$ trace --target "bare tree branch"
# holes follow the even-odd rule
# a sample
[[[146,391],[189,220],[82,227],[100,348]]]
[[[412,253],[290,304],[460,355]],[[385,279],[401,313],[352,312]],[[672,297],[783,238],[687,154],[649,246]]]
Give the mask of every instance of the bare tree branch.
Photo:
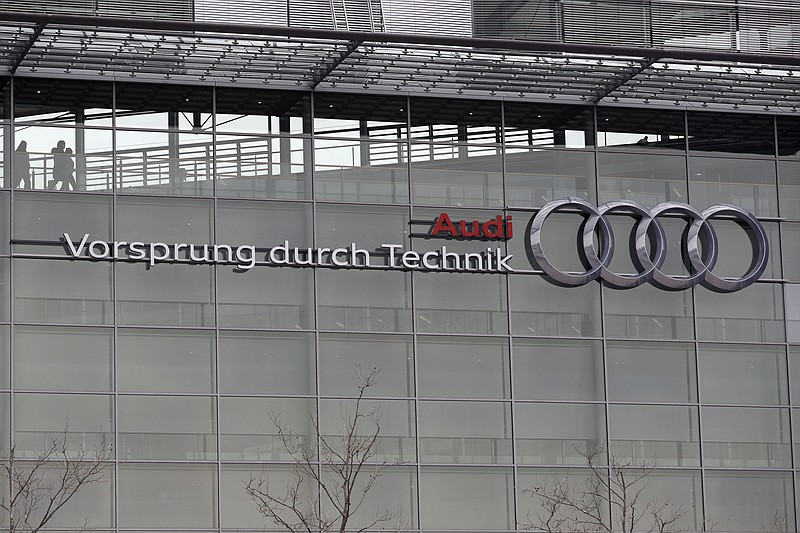
[[[376,460],[380,441],[382,409],[368,406],[367,393],[376,383],[380,369],[374,368],[366,375],[357,367],[353,376],[357,394],[353,406],[340,405],[340,413],[342,433],[338,435],[324,435],[321,429],[317,414],[310,419],[316,441],[312,447],[298,434],[283,423],[280,413],[270,413],[270,418],[277,431],[279,440],[289,456],[294,468],[291,481],[284,488],[274,487],[270,482],[268,473],[252,476],[246,484],[246,491],[256,503],[261,514],[290,533],[359,533],[389,528],[393,531],[405,530],[399,511],[396,515],[386,509],[379,509],[369,516],[365,515],[365,504],[377,481],[385,470],[398,462]]]
[[[12,446],[5,458],[0,459],[0,474],[4,477],[7,493],[0,501],[0,509],[6,513],[8,526],[7,533],[37,533],[48,526],[54,517],[84,486],[104,481],[113,453],[112,446],[103,439],[92,453],[82,446],[75,450],[70,449],[68,442],[69,431],[67,426],[59,438],[51,439],[44,451],[32,459],[18,459],[16,446]],[[89,524],[85,520],[83,529]]]

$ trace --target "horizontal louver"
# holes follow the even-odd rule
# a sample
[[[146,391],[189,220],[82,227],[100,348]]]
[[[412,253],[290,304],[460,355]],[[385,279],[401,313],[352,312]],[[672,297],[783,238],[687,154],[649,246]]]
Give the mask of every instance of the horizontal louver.
[[[194,0],[61,0],[35,1],[25,0],[16,2],[4,1],[0,2],[0,10],[9,11],[98,16],[106,16],[157,19],[172,20],[194,20]]]
[[[382,6],[385,26],[387,32],[398,33],[467,36],[472,36],[472,12],[470,0],[382,0]]]

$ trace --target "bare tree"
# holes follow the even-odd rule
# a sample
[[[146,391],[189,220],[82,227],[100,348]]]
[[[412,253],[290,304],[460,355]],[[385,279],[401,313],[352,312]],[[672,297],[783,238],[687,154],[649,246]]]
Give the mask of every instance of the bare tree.
[[[113,451],[111,446],[102,441],[92,453],[81,446],[76,451],[68,446],[68,429],[65,429],[61,437],[50,440],[46,449],[31,460],[17,457],[16,447],[11,447],[6,457],[1,459],[0,473],[5,477],[6,489],[7,493],[0,500],[0,508],[6,515],[7,533],[36,533],[46,527],[54,517],[84,486],[100,482],[104,479]]]
[[[586,460],[588,466],[587,477],[582,483],[565,476],[551,476],[543,483],[522,491],[539,500],[542,510],[521,525],[527,529],[543,530],[549,533],[583,532],[628,533],[636,532],[665,533],[678,531],[678,522],[688,513],[684,507],[672,505],[648,494],[649,478],[654,468],[653,463],[637,463],[608,453],[608,465],[603,460],[606,456],[604,449],[588,453],[580,452]]]
[[[379,509],[370,514],[365,503],[376,482],[387,468],[399,463],[378,459],[378,446],[380,441],[382,408],[371,406],[364,397],[377,380],[379,369],[375,368],[365,376],[358,367],[354,373],[357,396],[353,405],[340,407],[342,433],[336,436],[322,435],[318,415],[310,417],[316,442],[310,443],[301,435],[290,429],[281,421],[280,413],[270,413],[270,418],[277,431],[279,439],[294,464],[294,471],[290,481],[283,486],[270,482],[267,472],[250,479],[245,489],[256,503],[261,514],[291,533],[345,533],[390,528],[393,532],[404,529],[400,513],[393,513],[388,509]]]

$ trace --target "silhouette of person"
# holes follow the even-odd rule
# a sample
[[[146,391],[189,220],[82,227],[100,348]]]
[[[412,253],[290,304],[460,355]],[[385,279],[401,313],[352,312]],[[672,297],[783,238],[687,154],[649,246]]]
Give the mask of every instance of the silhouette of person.
[[[57,146],[50,150],[53,157],[52,180],[48,181],[47,188],[50,189],[55,189],[57,184],[63,182],[66,170],[66,162],[64,158],[66,142],[62,140],[58,140]]]
[[[14,183],[14,188],[18,188],[21,183],[25,183],[23,188],[32,188],[30,176],[30,157],[27,151],[27,141],[21,141],[16,149],[14,156],[14,172],[15,176]]]
[[[76,190],[77,186],[74,175],[75,165],[72,155],[74,151],[70,148],[66,148],[63,156],[64,160],[64,177],[62,181],[62,187],[58,190]]]
[[[648,136],[644,136],[642,139],[638,140],[636,144],[640,146],[648,146],[649,143]]]

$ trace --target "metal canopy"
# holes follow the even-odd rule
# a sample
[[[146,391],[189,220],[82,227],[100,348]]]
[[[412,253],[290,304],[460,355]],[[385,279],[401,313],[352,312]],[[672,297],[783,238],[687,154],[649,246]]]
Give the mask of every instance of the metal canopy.
[[[0,12],[0,72],[22,76],[90,78],[227,85],[249,87],[381,92],[437,96],[548,101],[618,105],[703,108],[768,113],[796,113],[800,104],[800,57],[677,49],[638,48],[492,39],[474,39],[183,22]]]

